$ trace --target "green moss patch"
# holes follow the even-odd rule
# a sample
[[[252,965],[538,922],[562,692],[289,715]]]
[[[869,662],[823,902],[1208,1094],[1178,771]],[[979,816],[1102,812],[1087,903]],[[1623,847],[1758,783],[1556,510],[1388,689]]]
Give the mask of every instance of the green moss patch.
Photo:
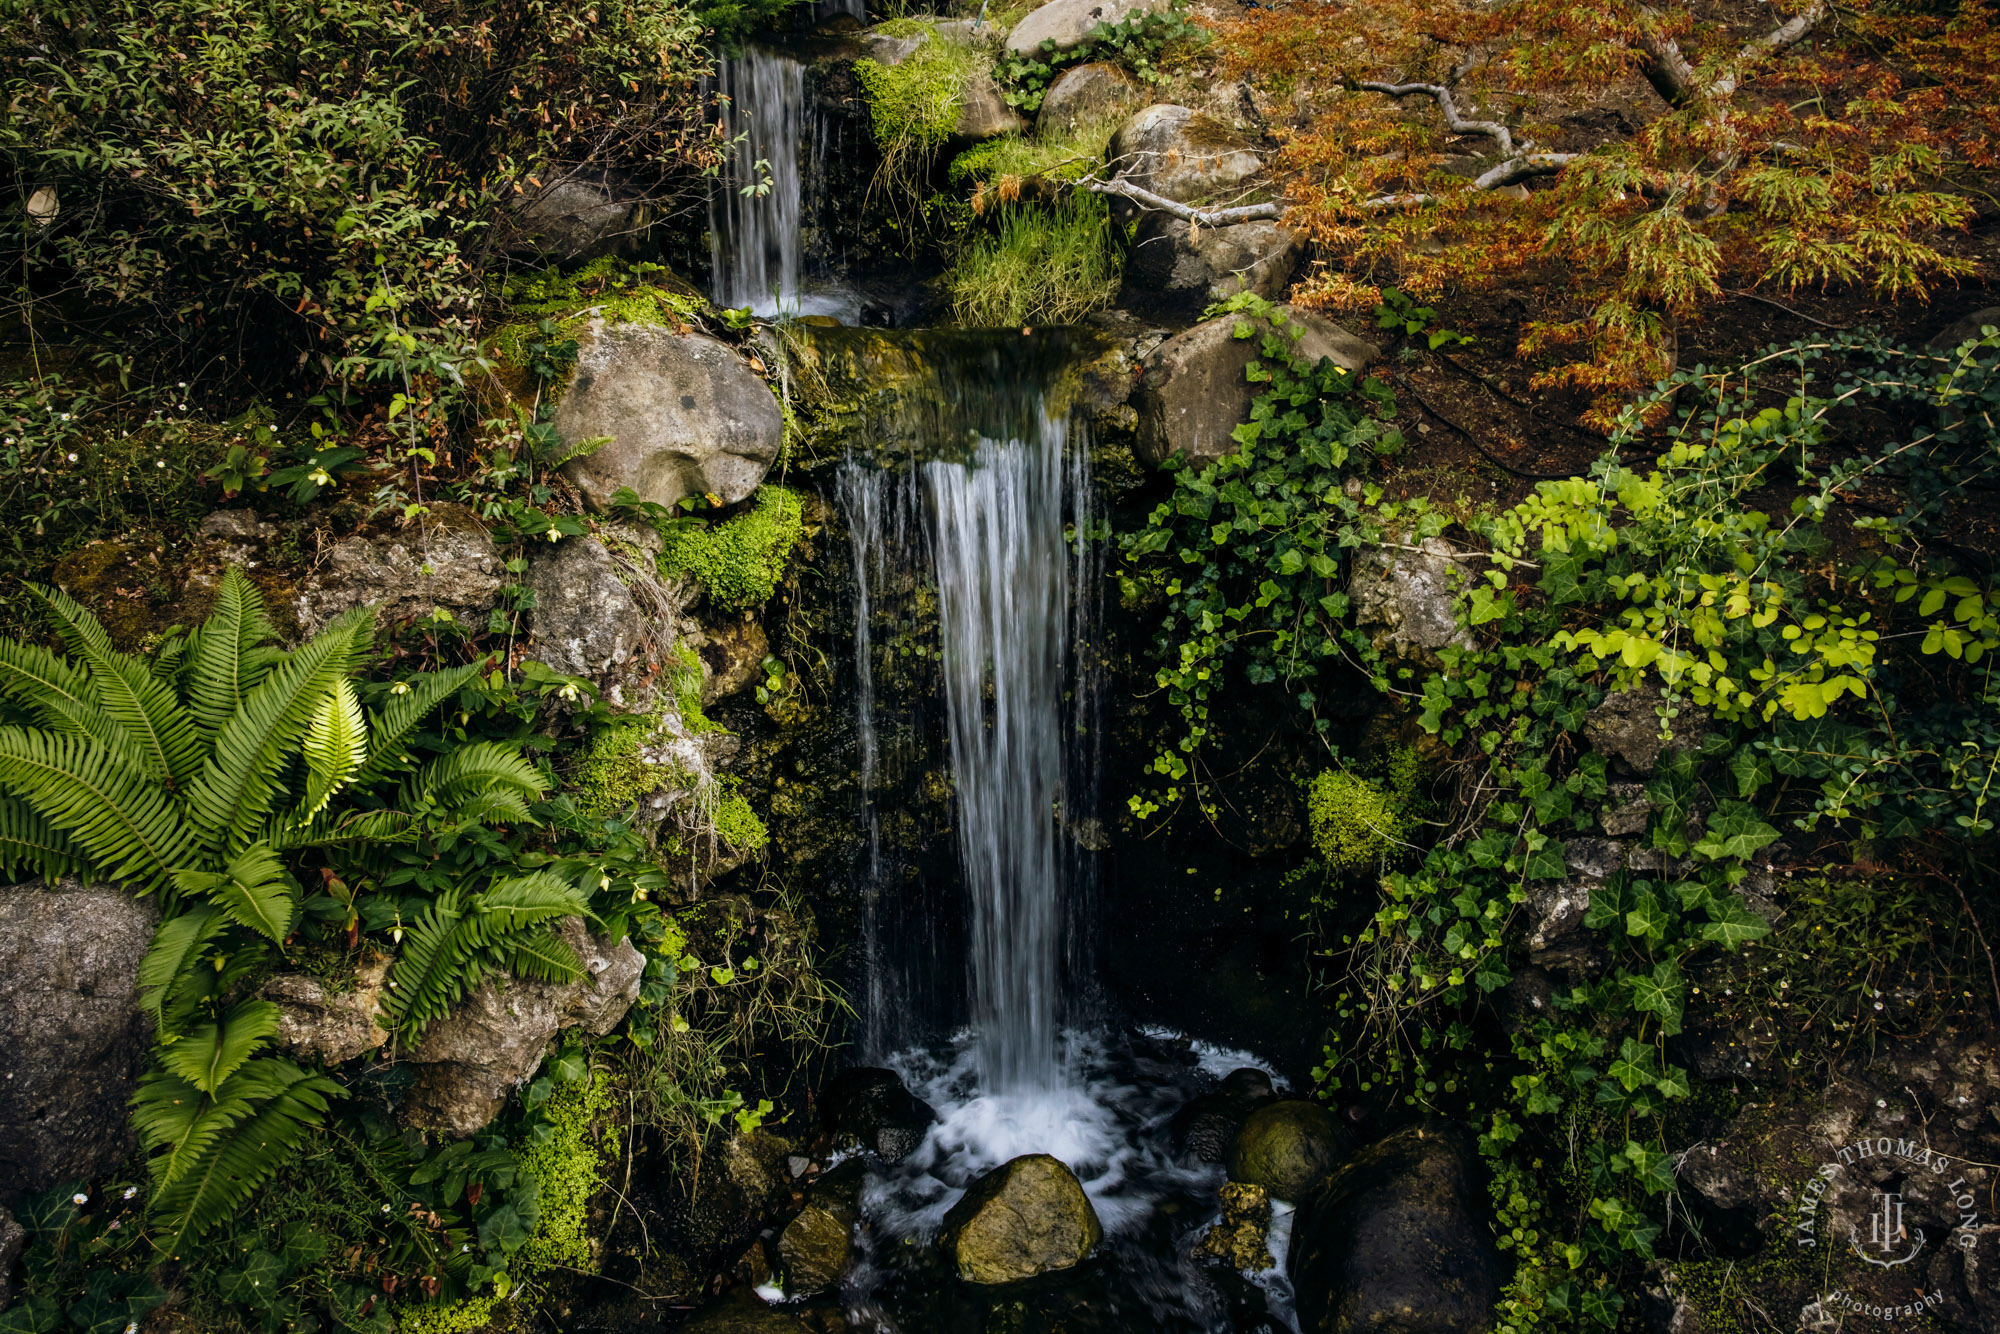
[[[782,581],[792,553],[804,531],[804,504],[800,495],[778,485],[760,487],[751,510],[718,523],[698,525],[671,523],[662,526],[663,548],[657,559],[662,573],[693,577],[717,609],[734,610],[755,607],[769,601]]]
[[[872,125],[879,144],[891,155],[932,150],[942,145],[958,124],[960,96],[967,82],[980,71],[985,61],[973,48],[941,38],[933,25],[914,20],[897,20],[877,29],[889,36],[923,36],[926,40],[903,61],[891,67],[867,58],[856,61],[854,71],[870,102]]]
[[[1340,870],[1361,868],[1378,862],[1391,846],[1401,841],[1402,824],[1387,795],[1375,784],[1339,768],[1321,773],[1313,781],[1308,797],[1308,813],[1314,846],[1330,868]]]

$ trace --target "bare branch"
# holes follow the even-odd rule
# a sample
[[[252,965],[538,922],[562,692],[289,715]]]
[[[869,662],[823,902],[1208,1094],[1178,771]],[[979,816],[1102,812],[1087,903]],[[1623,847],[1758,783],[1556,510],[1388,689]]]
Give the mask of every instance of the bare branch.
[[[1650,9],[1642,9],[1643,23],[1637,43],[1647,58],[1641,71],[1663,100],[1678,108],[1702,98],[1713,100],[1727,98],[1736,91],[1742,71],[1764,56],[1780,52],[1806,38],[1828,15],[1825,3],[1816,3],[1774,30],[1745,44],[1723,75],[1704,87],[1674,39],[1659,34],[1660,14]]]
[[[1581,155],[1572,153],[1530,153],[1517,155],[1486,170],[1472,182],[1473,191],[1485,191],[1499,188],[1538,176],[1556,174]],[[1418,207],[1435,201],[1441,197],[1430,193],[1406,193],[1380,196],[1364,201],[1360,207],[1373,211],[1390,211]]]
[[[1109,181],[1089,179],[1079,182],[1087,189],[1096,193],[1120,196],[1129,199],[1145,208],[1166,213],[1194,225],[1209,228],[1256,220],[1276,220],[1282,218],[1285,209],[1280,204],[1266,203],[1218,209],[1197,209],[1136,186],[1120,177]]]
[[[1415,95],[1429,96],[1435,100],[1443,114],[1448,128],[1455,134],[1482,134],[1494,138],[1503,156],[1512,157],[1517,151],[1510,130],[1499,122],[1466,120],[1460,113],[1451,89],[1443,85],[1424,83],[1391,84],[1378,82],[1361,82],[1353,86],[1361,90],[1376,92],[1398,98]]]

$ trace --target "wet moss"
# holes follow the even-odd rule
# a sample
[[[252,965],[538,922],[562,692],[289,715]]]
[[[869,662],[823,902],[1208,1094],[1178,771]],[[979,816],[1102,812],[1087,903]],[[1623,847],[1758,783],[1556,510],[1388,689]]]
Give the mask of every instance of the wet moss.
[[[691,576],[718,609],[739,610],[763,605],[774,596],[805,527],[804,502],[798,494],[778,485],[761,486],[750,510],[715,524],[688,526],[670,523],[662,526],[663,546],[657,561],[662,574]]]

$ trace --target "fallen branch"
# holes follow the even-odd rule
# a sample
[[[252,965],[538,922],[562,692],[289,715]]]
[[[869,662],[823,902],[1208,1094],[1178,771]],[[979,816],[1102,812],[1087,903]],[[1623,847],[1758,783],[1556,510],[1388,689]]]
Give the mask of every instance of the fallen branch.
[[[1207,228],[1219,227],[1247,221],[1281,219],[1285,211],[1282,205],[1274,203],[1247,205],[1218,209],[1198,209],[1136,186],[1120,177],[1109,181],[1088,179],[1079,183],[1094,193],[1124,197],[1148,209],[1163,212],[1196,226]]]
[[[1647,58],[1641,71],[1665,102],[1677,108],[1699,99],[1724,99],[1736,92],[1742,69],[1763,56],[1780,52],[1804,39],[1826,17],[1827,9],[1823,3],[1817,3],[1765,35],[1748,42],[1738,53],[1727,72],[1705,87],[1673,38],[1660,35],[1658,28],[1661,16],[1651,9],[1642,10],[1643,22],[1637,44]]]
[[[1488,169],[1472,180],[1473,191],[1486,191],[1501,188],[1530,178],[1558,173],[1581,155],[1572,153],[1527,153],[1519,154]],[[1363,202],[1360,207],[1373,212],[1417,207],[1437,201],[1441,196],[1429,193],[1405,193],[1379,196]]]
[[[1443,85],[1424,83],[1391,84],[1379,82],[1361,82],[1352,86],[1364,91],[1372,91],[1398,98],[1415,95],[1430,96],[1436,101],[1444,116],[1448,128],[1455,134],[1482,134],[1491,137],[1498,143],[1501,155],[1512,158],[1517,152],[1512,135],[1506,126],[1497,122],[1468,120],[1460,114],[1451,90]]]

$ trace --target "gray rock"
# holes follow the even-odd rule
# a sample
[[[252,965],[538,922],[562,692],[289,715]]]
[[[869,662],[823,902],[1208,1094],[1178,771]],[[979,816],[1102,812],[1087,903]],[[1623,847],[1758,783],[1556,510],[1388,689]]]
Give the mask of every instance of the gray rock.
[[[1349,591],[1356,627],[1367,633],[1377,649],[1397,657],[1423,659],[1448,645],[1471,646],[1470,634],[1453,613],[1453,601],[1465,579],[1454,548],[1441,537],[1425,538],[1414,552],[1404,544],[1363,548],[1353,558]]]
[[[1573,838],[1563,844],[1564,866],[1573,875],[1597,881],[1605,880],[1624,866],[1626,853],[1625,845],[1611,839],[1593,838]]]
[[[1008,35],[1006,49],[1019,55],[1036,51],[1044,41],[1053,42],[1056,49],[1065,49],[1080,44],[1099,23],[1118,24],[1134,16],[1167,9],[1171,0],[1052,0],[1029,13]]]
[[[4,1312],[10,1304],[13,1293],[12,1284],[12,1271],[26,1245],[26,1230],[4,1206],[0,1206],[0,1312]]]
[[[1144,461],[1157,465],[1174,454],[1183,454],[1191,466],[1202,467],[1241,448],[1231,437],[1237,425],[1248,419],[1254,387],[1244,375],[1260,340],[1234,337],[1238,316],[1222,316],[1197,325],[1156,346],[1145,358],[1133,403],[1138,415],[1137,453]],[[1293,348],[1311,362],[1327,356],[1340,366],[1357,373],[1380,354],[1379,349],[1315,313],[1286,307],[1292,321],[1304,332]]]
[[[644,190],[612,174],[573,176],[555,180],[522,198],[526,201],[513,217],[517,230],[510,246],[514,253],[529,255],[552,264],[586,261],[613,255],[639,260],[651,253],[648,240],[655,211]]]
[[[953,132],[960,140],[979,141],[1025,131],[1028,123],[1006,100],[998,84],[987,73],[979,72],[968,79],[959,91],[958,115]]]
[[[1598,813],[1599,823],[1605,833],[1613,837],[1626,837],[1641,834],[1645,831],[1652,809],[1650,800],[1646,797],[1643,785],[1635,782],[1618,782],[1609,785],[1609,798]]]
[[[0,886],[0,1081],[0,1205],[10,1206],[61,1181],[93,1179],[118,1167],[135,1149],[127,1102],[150,1061],[151,1024],[138,1006],[136,973],[158,923],[157,909],[117,886],[66,880]]]
[[[572,537],[532,556],[526,582],[533,595],[531,655],[554,671],[595,681],[608,701],[625,710],[642,711],[652,706],[665,653],[675,639],[680,599],[675,590],[660,580],[642,539],[659,542],[652,530],[618,524],[604,534],[621,548],[616,552],[600,537]]]
[[[1303,1200],[1319,1180],[1329,1173],[1351,1148],[1352,1135],[1319,1103],[1301,1099],[1286,1099],[1265,1104],[1249,1116],[1227,1155],[1230,1180],[1260,1186],[1276,1199],[1291,1202]]]
[[[1190,108],[1172,104],[1156,104],[1139,111],[1119,129],[1109,144],[1108,160],[1118,179],[1180,203],[1234,203],[1232,194],[1262,168],[1261,158],[1248,141],[1229,125]],[[1113,214],[1126,221],[1140,210],[1135,203],[1112,196]]]
[[[577,1024],[596,1037],[610,1033],[637,997],[646,960],[627,938],[614,945],[588,930],[579,917],[563,920],[558,933],[585,965],[586,977],[572,984],[549,983],[503,975],[489,979],[450,1013],[429,1028],[416,1052],[407,1059],[418,1071],[399,1111],[406,1124],[465,1136],[485,1127],[502,1108],[509,1094],[537,1070],[554,1036],[563,1028]]]
[[[506,579],[503,557],[483,525],[469,509],[441,502],[406,527],[373,535],[354,535],[332,545],[301,582],[294,610],[303,636],[309,638],[340,614],[359,606],[374,605],[377,625],[389,626],[425,618],[441,609],[481,629]]]
[[[1098,61],[1072,67],[1060,74],[1044,93],[1037,120],[1038,129],[1044,136],[1059,135],[1074,129],[1079,122],[1124,109],[1138,99],[1138,84],[1116,63]]]
[[[1584,929],[1583,920],[1589,909],[1592,889],[1601,883],[1586,879],[1531,881],[1526,893],[1530,919],[1526,940],[1531,959],[1538,964],[1547,964],[1552,953],[1574,942]]]
[[[1047,1154],[1031,1154],[1012,1159],[977,1179],[945,1216],[940,1241],[962,1279],[984,1285],[1007,1283],[1073,1267],[1082,1261],[1102,1237],[1102,1227],[1091,1203],[1070,1168]]]
[[[921,49],[930,38],[928,34],[921,32],[896,35],[871,30],[860,38],[863,57],[886,67],[898,66]]]
[[[269,979],[260,994],[279,1005],[280,1016],[277,1044],[295,1058],[334,1067],[384,1045],[389,1033],[375,1021],[380,1012],[379,1001],[391,959],[378,955],[357,967],[352,989],[332,992],[321,979],[302,974],[282,974]]]
[[[1305,248],[1297,234],[1273,221],[1254,221],[1217,228],[1193,228],[1185,221],[1154,210],[1142,216],[1119,298],[1121,306],[1143,316],[1165,320],[1195,319],[1207,306],[1248,290],[1273,301],[1286,294]]]
[[[1432,1120],[1403,1130],[1361,1151],[1334,1173],[1296,1215],[1288,1261],[1301,1334],[1350,1334],[1354,1331],[1393,1330],[1400,1334],[1475,1334],[1492,1328],[1493,1308],[1510,1268],[1502,1264],[1489,1227],[1487,1195],[1471,1136],[1455,1125]]]
[[[770,654],[769,639],[757,620],[747,617],[705,628],[698,651],[704,667],[702,703],[706,705],[740,692],[763,677],[762,663]]]
[[[821,1113],[838,1146],[859,1148],[892,1163],[901,1160],[921,1144],[930,1126],[937,1120],[934,1109],[910,1092],[896,1073],[882,1068],[860,1067],[840,1072],[830,1082],[820,1102]]]
[[[1672,737],[1662,738],[1661,697],[1657,688],[1649,685],[1643,688],[1610,692],[1586,717],[1582,731],[1592,748],[1623,762],[1634,774],[1651,775],[1664,750],[1691,749],[1698,745],[1710,715],[1682,699],[1677,704],[1678,715],[1670,721]]]
[[[680,334],[656,326],[593,320],[583,335],[574,377],[557,409],[554,425],[572,447],[589,438],[610,436],[612,440],[564,467],[591,509],[605,513],[619,488],[630,487],[643,500],[671,507],[686,495],[713,494],[727,505],[743,500],[755,490],[778,455],[783,436],[783,418],[773,393],[726,344],[700,333]]]
[[[1949,325],[1930,340],[1929,346],[1933,349],[1943,351],[1954,351],[1966,341],[1981,338],[1986,327],[2000,328],[2000,305],[1978,310]]]

